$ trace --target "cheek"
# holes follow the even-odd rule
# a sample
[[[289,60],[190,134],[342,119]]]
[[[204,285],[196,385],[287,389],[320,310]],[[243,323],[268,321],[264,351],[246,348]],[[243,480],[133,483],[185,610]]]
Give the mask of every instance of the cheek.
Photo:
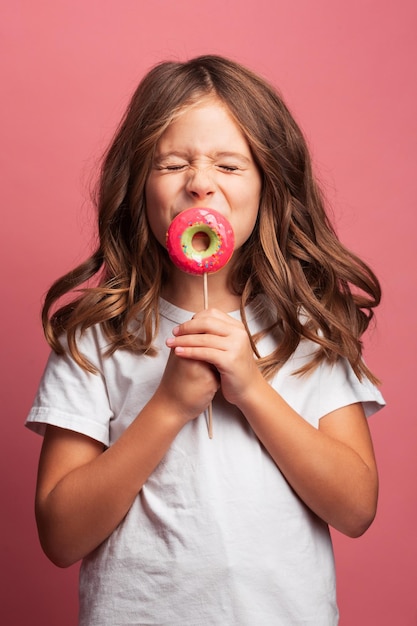
[[[253,181],[251,185],[248,186],[246,198],[246,211],[247,223],[252,221],[253,225],[255,224],[257,217],[261,201],[262,189],[262,185],[260,179],[257,179]]]
[[[259,208],[260,201],[261,199],[262,187],[262,182],[261,178],[258,173],[254,178],[252,186],[253,193],[253,197]]]
[[[248,240],[252,233],[255,227],[257,218],[257,209],[247,213],[239,219],[239,217],[232,225],[234,230],[235,238],[235,248],[238,249]]]
[[[145,197],[147,208],[156,210],[163,218],[164,214],[168,215],[179,193],[178,188],[179,185],[178,180],[170,179],[166,178],[153,180],[151,175],[145,187]]]
[[[159,209],[158,197],[153,187],[147,186],[145,189],[145,206],[147,219],[150,231],[158,241],[160,243],[165,246],[165,233],[166,229],[164,225],[164,221],[161,217]]]
[[[157,202],[158,194],[158,186],[155,182],[153,178],[152,173],[148,178],[145,187],[145,196],[146,206],[149,207],[153,206]]]
[[[261,196],[262,190],[262,181],[258,173],[253,172],[252,175],[243,181],[240,188],[240,199],[246,206],[248,210],[253,210],[258,208],[260,203]]]
[[[159,214],[159,213],[152,204],[150,205],[146,204],[146,209],[147,219],[150,231],[161,245],[165,247],[167,226],[164,221]]]

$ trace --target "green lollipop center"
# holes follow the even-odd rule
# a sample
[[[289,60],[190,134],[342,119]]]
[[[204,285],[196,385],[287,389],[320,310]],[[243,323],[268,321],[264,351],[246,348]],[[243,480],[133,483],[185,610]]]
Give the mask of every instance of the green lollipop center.
[[[221,245],[221,240],[218,234],[214,232],[210,226],[203,224],[196,224],[187,228],[183,233],[181,237],[181,245],[185,256],[192,258],[198,257],[199,258],[204,259],[216,253],[219,249]]]

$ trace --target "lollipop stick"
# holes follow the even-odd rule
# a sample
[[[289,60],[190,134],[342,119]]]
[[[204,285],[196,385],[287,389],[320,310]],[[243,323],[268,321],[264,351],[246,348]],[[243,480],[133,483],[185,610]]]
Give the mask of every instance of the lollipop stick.
[[[208,435],[211,440],[213,437],[213,428],[212,409],[212,402],[210,402],[210,403],[208,406]]]
[[[204,272],[203,277],[203,285],[204,305],[204,309],[207,310],[208,308],[208,274]],[[208,434],[210,439],[214,438],[213,437],[213,430],[212,407],[212,402],[209,403],[208,410]]]
[[[208,275],[209,274],[205,273],[203,275],[203,284],[204,304],[204,309],[207,310],[208,308]]]

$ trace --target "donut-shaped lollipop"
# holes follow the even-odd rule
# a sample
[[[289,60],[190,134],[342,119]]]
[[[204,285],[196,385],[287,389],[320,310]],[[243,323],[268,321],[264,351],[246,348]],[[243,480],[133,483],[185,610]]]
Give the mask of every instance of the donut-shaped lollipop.
[[[232,227],[226,218],[215,210],[206,208],[190,208],[179,213],[170,224],[167,234],[167,249],[173,263],[181,270],[189,274],[202,275],[216,272],[225,266],[233,254],[234,246],[234,235]],[[193,246],[200,237],[204,237],[208,242],[206,249],[202,250]]]

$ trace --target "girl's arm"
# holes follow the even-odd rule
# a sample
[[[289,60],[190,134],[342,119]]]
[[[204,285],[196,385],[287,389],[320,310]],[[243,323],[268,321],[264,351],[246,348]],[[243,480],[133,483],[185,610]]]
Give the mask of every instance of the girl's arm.
[[[289,406],[286,402],[265,380],[257,368],[245,329],[241,323],[217,310],[202,312],[175,330],[175,337],[167,342],[181,358],[206,360],[217,368],[220,374],[222,391],[226,399],[240,409],[267,450],[296,493],[317,515],[343,533],[355,537],[365,532],[375,516],[378,490],[378,477],[371,439],[361,404],[353,404],[337,410],[322,418],[318,430],[307,422]]]
[[[218,380],[209,366],[203,363],[181,361],[171,352],[161,383],[153,397],[119,439],[105,451],[102,444],[83,435],[64,429],[48,426],[41,453],[38,475],[36,498],[36,516],[41,544],[48,557],[58,566],[66,567],[87,555],[108,537],[123,519],[146,480],[156,467],[185,423],[198,415],[207,407],[218,387]]]
[[[357,537],[364,533],[372,522],[376,512],[378,489],[378,478],[372,444],[366,419],[361,404],[353,404],[335,411],[322,418],[318,430],[303,419],[268,385],[264,385],[260,382],[252,385],[251,390],[240,407],[257,435],[269,452],[288,481],[299,496],[317,515],[339,531],[351,537]]]

